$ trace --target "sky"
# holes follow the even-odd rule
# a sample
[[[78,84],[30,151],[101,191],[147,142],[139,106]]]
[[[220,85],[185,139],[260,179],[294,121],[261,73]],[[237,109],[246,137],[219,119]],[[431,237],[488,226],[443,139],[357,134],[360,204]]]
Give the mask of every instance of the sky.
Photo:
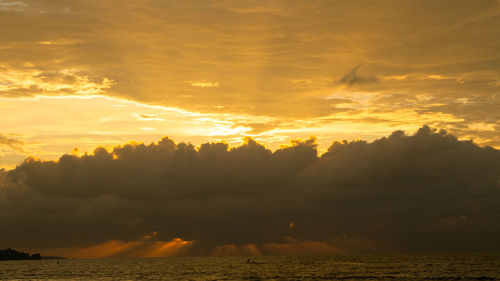
[[[457,250],[500,249],[500,244],[479,234],[488,224],[500,232],[499,192],[500,106],[500,9],[499,0],[355,0],[266,1],[112,0],[0,0],[0,181],[1,221],[12,229],[0,239],[19,248],[76,257],[199,255],[317,254],[364,251]],[[451,229],[464,233],[453,237]]]

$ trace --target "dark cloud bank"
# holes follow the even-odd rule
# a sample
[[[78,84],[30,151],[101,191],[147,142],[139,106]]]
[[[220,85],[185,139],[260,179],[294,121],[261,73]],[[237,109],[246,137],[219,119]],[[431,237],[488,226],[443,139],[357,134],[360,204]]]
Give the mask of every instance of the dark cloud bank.
[[[321,241],[345,251],[499,251],[500,245],[500,152],[490,147],[480,147],[469,141],[458,141],[453,135],[423,127],[414,135],[409,136],[400,131],[371,143],[361,141],[333,143],[326,153],[319,157],[313,139],[272,152],[249,138],[242,146],[230,149],[223,143],[204,144],[198,149],[186,143],[176,144],[168,138],[149,145],[139,144],[116,147],[111,153],[100,147],[93,154],[80,157],[64,154],[57,163],[28,159],[14,170],[0,173],[0,240],[4,246],[42,248],[88,246],[112,240],[135,241],[154,231],[158,232],[157,239],[168,241],[176,237],[196,241],[188,254],[208,254],[215,247],[226,244],[243,245],[247,244],[286,243],[301,241]]]

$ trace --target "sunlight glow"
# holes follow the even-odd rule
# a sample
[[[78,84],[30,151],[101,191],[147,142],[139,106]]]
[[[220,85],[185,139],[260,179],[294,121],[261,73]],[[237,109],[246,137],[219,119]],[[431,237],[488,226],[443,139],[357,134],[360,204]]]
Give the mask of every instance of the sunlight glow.
[[[151,241],[148,239],[144,240],[127,242],[118,240],[113,240],[96,245],[87,247],[62,248],[45,251],[46,255],[56,255],[75,258],[96,258],[125,257],[129,258],[136,257],[166,257],[177,256],[193,245],[194,241],[186,241],[180,238],[175,238],[169,241]]]
[[[133,140],[141,142],[152,142],[167,136],[179,142],[184,141],[199,145],[206,142],[223,140],[232,145],[239,145],[244,137],[251,137],[273,150],[293,139],[307,139],[312,135],[316,136],[320,152],[324,152],[334,139],[364,139],[369,141],[387,134],[395,130],[413,131],[425,124],[434,125],[460,123],[465,119],[446,113],[427,111],[418,112],[412,109],[396,109],[391,111],[369,110],[374,94],[361,92],[349,98],[356,100],[355,109],[320,117],[295,119],[212,112],[204,113],[189,111],[180,108],[152,105],[120,98],[96,94],[76,95],[39,95],[18,98],[10,97],[0,97],[0,108],[3,114],[0,124],[2,131],[10,140],[10,145],[0,146],[1,168],[11,169],[26,157],[33,156],[48,160],[56,159],[62,154],[71,152],[77,147],[81,153],[91,152],[98,146],[111,147]],[[476,122],[471,124],[468,129],[495,132],[494,123]],[[473,137],[479,143],[490,143],[495,140],[487,136],[477,136],[465,134],[466,139]],[[329,98],[348,98],[346,93],[338,92]],[[418,95],[418,100],[428,100],[433,98],[426,95]],[[428,106],[439,106],[426,104],[422,109]]]

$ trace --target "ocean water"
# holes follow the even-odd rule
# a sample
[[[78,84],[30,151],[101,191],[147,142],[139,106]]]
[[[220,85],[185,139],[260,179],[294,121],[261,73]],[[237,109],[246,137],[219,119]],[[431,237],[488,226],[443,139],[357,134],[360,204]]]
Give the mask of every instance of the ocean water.
[[[138,259],[81,259],[24,261],[0,261],[0,280],[496,280],[500,280],[500,254],[464,254],[454,253],[447,254],[372,255],[320,256],[251,257],[249,264],[246,257],[142,258]]]

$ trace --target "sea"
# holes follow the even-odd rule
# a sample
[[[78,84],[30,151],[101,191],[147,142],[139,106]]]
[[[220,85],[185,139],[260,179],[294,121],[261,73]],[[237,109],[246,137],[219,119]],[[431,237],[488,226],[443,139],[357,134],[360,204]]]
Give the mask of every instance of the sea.
[[[376,254],[321,256],[273,256],[251,257],[207,257],[151,258],[93,259],[77,259],[26,261],[0,261],[0,280],[500,280],[500,253],[488,254],[454,253],[433,253],[431,254]]]

